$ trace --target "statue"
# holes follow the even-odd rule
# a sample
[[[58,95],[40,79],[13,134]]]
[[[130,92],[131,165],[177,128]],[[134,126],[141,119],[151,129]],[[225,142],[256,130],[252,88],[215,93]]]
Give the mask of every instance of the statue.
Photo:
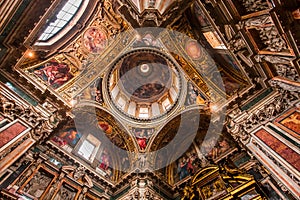
[[[290,57],[277,56],[269,55],[256,55],[255,58],[256,61],[259,62],[265,61],[275,64],[275,63],[286,64],[290,64],[293,59],[294,61],[294,58]]]
[[[42,159],[38,158],[34,164],[31,164],[29,168],[24,172],[22,174],[19,178],[19,180],[17,184],[20,187],[24,184],[33,173],[41,162],[42,162]]]
[[[192,200],[195,196],[193,189],[193,187],[191,186],[185,186],[183,190],[183,198],[182,196],[181,200]]]
[[[260,37],[262,42],[267,46],[266,49],[267,50],[274,52],[280,52],[288,49],[287,45],[285,41],[279,34],[275,26],[269,26],[267,27],[263,27],[258,29],[260,34],[259,35]]]
[[[208,186],[204,186],[201,190],[203,194],[205,196],[205,200],[206,199],[210,198],[213,194],[211,190],[210,185],[206,185]]]
[[[58,186],[62,179],[65,175],[62,173],[61,173],[56,181],[52,185],[49,190],[46,194],[43,199],[46,200],[51,200],[51,199],[53,196],[55,191],[58,187]]]
[[[269,8],[268,4],[266,0],[243,0],[242,3],[244,7],[245,7],[247,12],[255,12],[267,9]]]
[[[85,174],[85,168],[82,166],[78,166],[80,167],[75,168],[73,176],[74,179],[77,180],[84,176]]]
[[[238,38],[234,38],[230,40],[228,44],[229,44],[229,49],[235,51],[239,51],[247,47],[246,46],[246,45],[244,41],[241,37],[236,37]]]
[[[86,198],[85,197],[88,190],[88,188],[87,187],[83,187],[83,189],[80,194],[78,198],[78,200],[85,200]]]
[[[139,155],[138,162],[139,160],[139,166],[140,168],[144,168],[146,166],[147,156],[146,154],[143,154]]]

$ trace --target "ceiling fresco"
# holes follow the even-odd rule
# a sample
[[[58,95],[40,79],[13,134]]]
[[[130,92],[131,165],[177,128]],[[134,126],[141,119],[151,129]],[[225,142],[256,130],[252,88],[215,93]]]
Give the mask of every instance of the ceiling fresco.
[[[33,66],[28,67],[24,69],[24,73],[29,75],[31,79],[29,80],[39,82],[39,88],[44,88],[41,90],[46,90],[46,88],[55,91],[63,91],[66,84],[70,82],[75,77],[79,75],[79,68],[81,64],[74,58],[64,54],[60,54],[47,60]]]
[[[107,33],[106,33],[101,29],[97,27],[91,27],[87,29],[82,36],[83,39],[82,40],[83,45],[89,53],[98,54],[102,52],[100,51],[103,51],[107,45]]]
[[[136,118],[145,119],[157,118],[170,110],[176,103],[180,94],[181,82],[181,77],[173,62],[167,57],[155,49],[149,50],[138,50],[129,52],[122,58],[116,62],[115,66],[111,71],[108,80],[108,88],[110,97],[117,108],[129,115]]]
[[[167,61],[163,58],[150,52],[148,53],[144,53],[140,52],[129,56],[124,59],[121,64],[119,71],[119,76],[123,86],[126,92],[134,98],[141,99],[150,99],[154,98],[162,93],[168,88],[170,87],[171,81],[171,75],[172,71],[170,71]]]
[[[299,94],[300,38],[297,33],[299,29],[299,0],[229,0],[225,1],[205,0],[51,0],[32,1],[28,0],[3,0],[0,4],[0,62],[0,136],[3,140],[0,144],[0,199],[10,198],[24,200],[42,199],[105,200],[112,199],[125,200],[148,199],[152,200],[173,199],[191,200],[196,199],[220,200],[229,199],[253,200],[274,199],[300,199],[299,134]]]
[[[40,89],[44,92],[49,91],[71,108],[75,109],[84,106],[92,106],[108,111],[123,128],[123,136],[115,129],[111,122],[102,116],[103,120],[98,120],[98,126],[106,134],[110,141],[122,149],[130,149],[139,152],[146,152],[161,144],[158,139],[160,134],[168,134],[164,131],[158,131],[169,121],[185,109],[191,107],[206,111],[213,104],[217,110],[222,109],[237,93],[241,93],[251,87],[246,75],[240,67],[237,60],[225,50],[215,55],[205,48],[193,38],[193,33],[188,33],[191,37],[179,32],[156,28],[149,28],[133,29],[115,10],[115,4],[105,1],[90,21],[74,39],[65,41],[65,47],[54,55],[50,54],[48,59],[32,65],[21,60],[18,65],[19,72]],[[115,181],[119,178],[110,163],[117,162],[121,164],[122,160],[113,161],[101,139],[89,132],[77,130],[74,125],[65,127],[54,136],[51,141],[56,145],[71,154],[78,156],[98,171],[103,176]],[[155,8],[162,12],[172,3],[160,1],[155,3]],[[220,149],[226,149],[228,145],[228,140],[212,142],[219,142]],[[215,160],[217,155],[224,153],[219,150],[212,156]],[[205,19],[199,19],[202,27]],[[135,2],[138,6],[142,6],[141,2]],[[95,149],[90,152],[86,149]],[[216,57],[222,58],[220,62]],[[125,138],[131,138],[128,142]]]
[[[95,170],[99,175],[112,181],[117,181],[123,173],[122,169],[125,173],[129,168],[131,164],[130,153],[132,151],[136,151],[137,145],[132,142],[136,141],[132,136],[127,133],[125,128],[110,114],[106,111],[98,108],[85,106],[74,110],[75,118],[64,125],[50,140],[49,144],[53,145],[64,150],[64,152],[77,157],[84,161],[90,168]],[[126,160],[129,162],[124,166]],[[122,173],[118,172],[119,169]]]

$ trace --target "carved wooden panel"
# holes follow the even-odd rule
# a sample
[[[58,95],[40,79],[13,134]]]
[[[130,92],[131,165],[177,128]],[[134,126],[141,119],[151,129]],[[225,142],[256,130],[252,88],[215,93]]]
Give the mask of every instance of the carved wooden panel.
[[[77,199],[81,191],[81,187],[71,182],[66,179],[63,179],[59,185],[54,195],[51,200],[73,200]]]
[[[20,188],[18,192],[27,196],[33,199],[37,198],[42,199],[44,198],[50,187],[50,186],[56,178],[57,174],[42,165],[39,165],[36,169]]]

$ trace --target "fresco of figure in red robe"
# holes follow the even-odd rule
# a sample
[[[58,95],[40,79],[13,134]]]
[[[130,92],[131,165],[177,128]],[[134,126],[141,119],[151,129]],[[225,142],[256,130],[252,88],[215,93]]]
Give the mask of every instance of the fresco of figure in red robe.
[[[102,153],[100,157],[100,162],[98,168],[102,170],[104,173],[105,171],[105,177],[107,178],[111,178],[113,174],[113,172],[110,166],[112,161],[111,158],[111,157],[108,152],[106,148],[104,148]]]
[[[34,69],[32,72],[41,79],[46,82],[46,84],[51,86],[52,88],[56,89],[60,87],[73,78],[73,76],[70,72],[70,68],[68,64],[64,63],[60,63],[54,60],[52,60],[40,66],[39,67]]]
[[[83,36],[83,42],[84,46],[89,52],[97,54],[103,51],[105,48],[107,44],[107,37],[104,31],[99,28],[95,27],[90,27],[92,28],[87,29]]]
[[[108,123],[104,121],[99,121],[98,124],[99,128],[107,134],[111,134],[112,132],[112,126]]]
[[[100,159],[100,163],[99,168],[104,170],[105,171],[107,170],[110,164],[110,157],[107,152],[106,149],[104,149]]]
[[[133,128],[132,131],[136,138],[138,144],[141,150],[145,150],[147,146],[147,143],[152,134],[153,134],[154,130],[153,128]]]

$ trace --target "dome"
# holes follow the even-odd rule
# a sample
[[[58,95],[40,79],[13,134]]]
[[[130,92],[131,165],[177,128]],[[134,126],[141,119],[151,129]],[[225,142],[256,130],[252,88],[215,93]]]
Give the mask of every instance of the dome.
[[[108,80],[108,89],[111,100],[116,108],[124,114],[135,119],[153,119],[161,116],[171,110],[176,103],[180,93],[180,89],[181,81],[179,73],[173,62],[165,54],[153,49],[149,49],[145,50],[135,50],[127,53],[117,60],[111,70]]]

